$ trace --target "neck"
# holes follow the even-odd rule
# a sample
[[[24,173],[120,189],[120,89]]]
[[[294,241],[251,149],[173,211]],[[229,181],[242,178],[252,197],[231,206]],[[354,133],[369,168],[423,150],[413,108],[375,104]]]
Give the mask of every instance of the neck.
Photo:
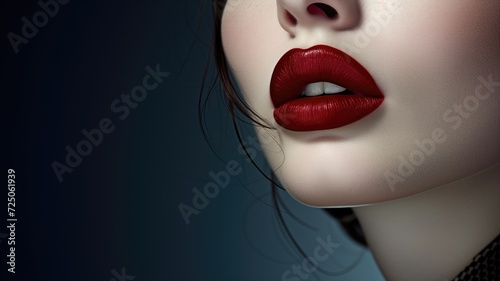
[[[366,235],[368,243],[383,273],[388,281],[397,280],[405,281],[420,280],[451,280],[467,266],[475,255],[500,233],[500,222],[499,218],[500,210],[500,165],[496,165],[473,176],[414,196],[383,203],[353,208],[360,222]]]

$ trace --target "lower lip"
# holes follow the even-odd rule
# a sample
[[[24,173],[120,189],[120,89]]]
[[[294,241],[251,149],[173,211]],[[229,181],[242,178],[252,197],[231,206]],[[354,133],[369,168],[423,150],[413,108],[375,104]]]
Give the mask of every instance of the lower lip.
[[[295,99],[284,104],[274,110],[274,118],[279,125],[289,130],[298,131],[308,131],[334,129],[340,127],[353,123],[367,116],[382,104],[384,98],[362,96],[360,95],[324,95],[320,96]]]

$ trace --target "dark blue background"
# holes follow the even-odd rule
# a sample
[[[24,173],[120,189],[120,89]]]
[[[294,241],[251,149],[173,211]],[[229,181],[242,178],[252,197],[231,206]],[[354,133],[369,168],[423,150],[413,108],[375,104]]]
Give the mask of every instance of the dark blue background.
[[[124,271],[136,280],[281,280],[282,273],[302,261],[283,234],[270,206],[269,184],[240,153],[224,106],[215,98],[207,119],[215,149],[224,161],[235,160],[244,171],[231,179],[229,185],[186,225],[178,209],[179,203],[192,204],[193,190],[214,181],[208,174],[225,170],[225,164],[210,150],[199,129],[197,103],[210,42],[210,17],[206,1],[72,1],[59,7],[58,13],[25,44],[21,44],[16,55],[7,35],[11,32],[21,35],[22,17],[30,19],[41,9],[36,1],[2,1],[1,36],[2,142],[1,168],[7,186],[7,168],[16,170],[16,275],[6,273],[7,239],[0,237],[0,267],[3,280],[113,280],[113,270]],[[301,206],[283,194],[290,207],[310,228],[304,226],[285,214],[295,235],[308,255],[317,245],[316,238],[332,235],[341,246],[333,258],[322,266],[335,273],[348,269],[348,273],[335,277],[319,273],[314,277],[323,280],[382,280],[369,253],[356,245],[340,232],[337,225],[320,210]],[[111,119],[115,127],[72,172],[63,174],[63,182],[59,182],[51,166],[54,160],[64,164],[68,145],[74,148],[85,138],[81,131],[95,129],[103,118]],[[170,75],[121,121],[109,106],[123,93],[129,94],[132,88],[141,84],[148,65],[154,68],[157,64]],[[7,233],[6,188],[1,188],[0,234]],[[350,269],[359,257],[360,263]]]

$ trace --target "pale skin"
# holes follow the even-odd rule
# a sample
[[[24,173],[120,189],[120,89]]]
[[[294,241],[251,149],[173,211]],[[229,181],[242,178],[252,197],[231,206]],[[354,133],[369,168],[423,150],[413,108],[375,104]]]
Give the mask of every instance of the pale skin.
[[[464,268],[478,252],[500,233],[500,151],[498,143],[500,139],[500,24],[499,18],[500,2],[496,0],[418,0],[324,0],[320,1],[298,0],[228,0],[222,23],[222,36],[225,54],[246,101],[260,116],[272,124],[277,130],[256,129],[269,163],[288,192],[304,204],[320,207],[354,207],[375,258],[387,280],[450,280]],[[293,132],[280,127],[273,119],[273,107],[269,95],[269,83],[275,65],[283,54],[293,48],[307,48],[319,44],[328,45],[341,50],[353,57],[369,71],[384,94],[385,100],[375,112],[356,122],[336,129],[307,132]],[[308,12],[307,7],[314,3],[322,3],[334,9],[338,15],[333,18]],[[286,11],[295,17],[295,23],[286,16]]]

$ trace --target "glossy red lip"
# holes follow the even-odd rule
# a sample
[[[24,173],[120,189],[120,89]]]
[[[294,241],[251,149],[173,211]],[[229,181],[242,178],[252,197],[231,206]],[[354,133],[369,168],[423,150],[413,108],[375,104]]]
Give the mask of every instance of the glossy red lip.
[[[347,125],[365,117],[379,107],[383,101],[384,97],[374,80],[365,68],[351,57],[338,49],[323,45],[319,45],[306,49],[293,49],[284,54],[277,64],[272,75],[270,92],[272,101],[275,108],[274,113],[274,118],[279,125],[289,130],[298,131],[308,131],[332,129]],[[301,93],[307,85],[316,82],[329,82],[347,89],[345,93],[307,97],[301,97]]]

